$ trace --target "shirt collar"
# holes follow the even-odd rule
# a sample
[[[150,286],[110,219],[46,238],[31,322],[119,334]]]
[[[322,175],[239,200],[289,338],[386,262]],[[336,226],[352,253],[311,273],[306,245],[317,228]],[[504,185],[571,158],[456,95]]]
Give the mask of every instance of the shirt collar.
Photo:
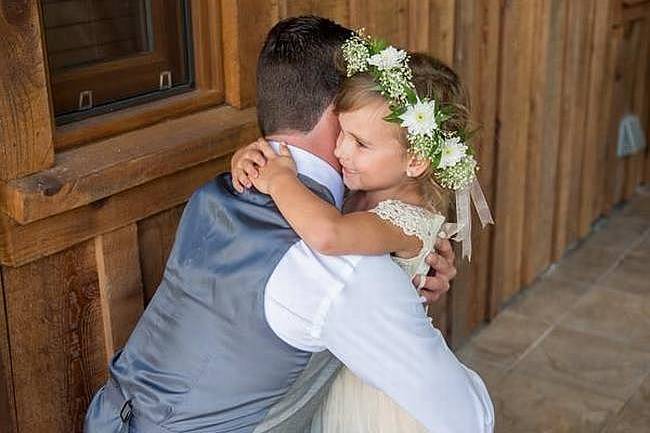
[[[287,144],[290,152],[296,164],[297,172],[310,178],[326,187],[330,192],[335,200],[335,204],[338,209],[342,208],[344,192],[344,185],[341,176],[329,163],[313,154],[301,148]],[[279,143],[270,139],[269,143],[273,149],[277,152],[279,151]]]

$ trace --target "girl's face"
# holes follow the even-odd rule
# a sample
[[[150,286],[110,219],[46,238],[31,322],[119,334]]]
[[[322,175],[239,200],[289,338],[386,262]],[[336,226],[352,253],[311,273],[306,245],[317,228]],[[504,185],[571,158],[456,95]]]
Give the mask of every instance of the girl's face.
[[[342,167],[342,174],[345,185],[351,190],[377,191],[390,189],[401,186],[403,182],[407,181],[406,170],[409,159],[408,154],[398,139],[396,127],[383,119],[390,112],[386,103],[381,100],[353,111],[340,113],[339,118],[341,129],[334,152]]]

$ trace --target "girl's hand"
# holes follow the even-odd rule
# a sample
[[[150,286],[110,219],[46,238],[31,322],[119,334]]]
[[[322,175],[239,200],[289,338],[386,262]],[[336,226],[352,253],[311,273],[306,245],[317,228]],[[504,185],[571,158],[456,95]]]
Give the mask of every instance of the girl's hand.
[[[259,175],[251,178],[252,184],[261,192],[265,194],[270,194],[270,190],[281,178],[295,178],[297,174],[296,164],[290,153],[288,148],[285,143],[280,143],[278,155],[265,140],[261,139],[257,143],[257,147],[262,153],[266,160],[265,166],[259,170]]]
[[[258,141],[241,148],[234,153],[231,160],[231,170],[233,186],[239,193],[244,192],[244,189],[252,187],[251,179],[259,175],[259,168],[263,167],[266,163],[266,159],[263,154],[258,148]]]

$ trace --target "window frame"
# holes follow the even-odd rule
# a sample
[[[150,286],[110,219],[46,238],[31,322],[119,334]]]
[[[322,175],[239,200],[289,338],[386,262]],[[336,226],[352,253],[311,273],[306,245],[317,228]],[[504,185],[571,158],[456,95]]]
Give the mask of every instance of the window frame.
[[[54,75],[50,73],[54,86],[60,85],[62,89],[57,92],[52,91],[53,106],[56,106],[55,99],[60,98],[70,100],[78,95],[79,82],[100,82],[111,83],[110,76],[116,72],[119,78],[126,76],[140,78],[146,75],[151,76],[156,71],[161,69],[169,63],[166,54],[170,49],[171,39],[162,31],[170,17],[165,12],[162,2],[153,2],[151,7],[153,18],[154,49],[150,51],[70,70]],[[118,99],[86,110],[69,112],[55,116],[56,125],[62,125],[79,121],[90,117],[159,99],[190,90],[194,84],[193,51],[193,43],[188,43],[184,53],[186,58],[188,79],[186,83],[164,90]],[[192,35],[191,11],[190,0],[178,5],[184,24],[187,28],[188,35]],[[67,83],[71,84],[70,88],[66,88]]]
[[[219,24],[221,20],[221,0],[190,0],[188,21],[191,28],[191,52],[189,69],[193,71],[193,89],[188,85],[172,88],[163,96],[152,99],[150,94],[115,103],[108,108],[112,111],[75,121],[54,126],[54,152],[60,151],[150,125],[166,119],[188,114],[224,102],[225,91],[222,54],[222,39]],[[116,61],[110,63],[117,64],[124,62],[130,63],[135,67],[160,56],[154,51],[153,53]],[[43,23],[42,10],[39,9],[41,30],[43,32]],[[53,93],[48,79],[48,92],[51,100]],[[140,98],[142,102],[136,105],[131,102]],[[55,115],[51,109],[53,125]],[[44,53],[46,62],[48,56]]]

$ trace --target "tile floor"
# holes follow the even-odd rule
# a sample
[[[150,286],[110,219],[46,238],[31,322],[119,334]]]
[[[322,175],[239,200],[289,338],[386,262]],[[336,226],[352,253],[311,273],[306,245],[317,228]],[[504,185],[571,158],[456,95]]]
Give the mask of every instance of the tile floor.
[[[496,433],[650,433],[650,187],[641,190],[626,205],[598,224],[591,234],[529,287],[516,296],[491,323],[478,331],[457,352],[460,359],[481,374],[489,389],[496,408]]]

